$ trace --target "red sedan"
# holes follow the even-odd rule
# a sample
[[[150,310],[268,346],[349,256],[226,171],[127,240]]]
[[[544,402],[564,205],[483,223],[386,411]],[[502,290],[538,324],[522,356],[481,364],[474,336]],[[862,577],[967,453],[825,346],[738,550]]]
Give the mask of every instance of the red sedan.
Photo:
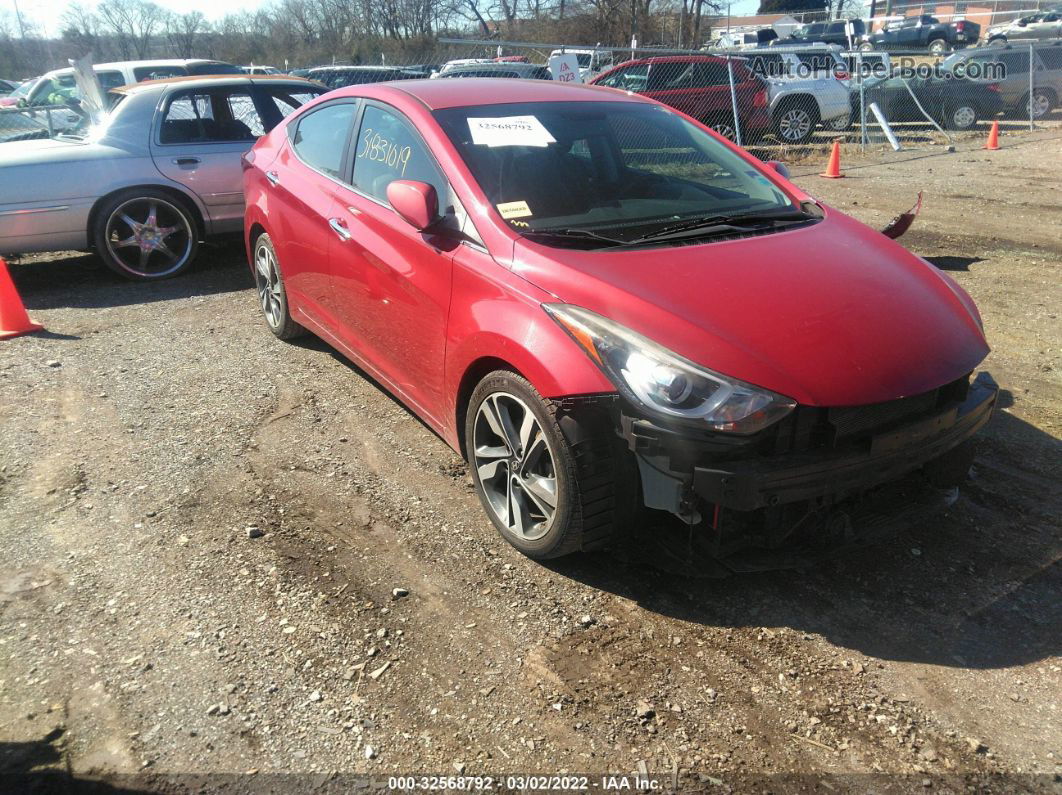
[[[957,283],[883,235],[808,196],[779,173],[673,109],[639,96],[551,82],[477,79],[417,81],[352,87],[329,93],[288,117],[245,156],[246,240],[265,323],[282,340],[310,331],[331,343],[393,393],[467,459],[482,504],[502,536],[528,556],[546,558],[604,545],[636,517],[673,515],[721,554],[753,544],[769,545],[809,527],[835,526],[883,483],[903,479],[951,487],[969,469],[970,437],[989,419],[997,391],[990,379],[969,380],[988,350],[977,309]]]

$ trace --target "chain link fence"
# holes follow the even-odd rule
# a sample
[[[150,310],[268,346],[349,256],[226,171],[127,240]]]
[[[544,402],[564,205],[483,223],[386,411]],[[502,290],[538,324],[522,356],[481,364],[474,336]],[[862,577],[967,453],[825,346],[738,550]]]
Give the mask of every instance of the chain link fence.
[[[825,153],[837,139],[866,153],[950,146],[964,139],[984,136],[990,123],[998,120],[1002,133],[1018,133],[1039,127],[1062,127],[1062,41],[1018,41],[999,46],[972,47],[936,57],[923,51],[878,52],[819,45],[697,50],[574,46],[566,43],[441,39],[399,63],[381,56],[378,63],[330,64],[295,71],[332,89],[359,83],[413,79],[566,79],[645,95],[688,114],[765,159],[800,160]],[[83,116],[69,106],[50,106],[0,109],[0,141],[49,137],[83,128]]]

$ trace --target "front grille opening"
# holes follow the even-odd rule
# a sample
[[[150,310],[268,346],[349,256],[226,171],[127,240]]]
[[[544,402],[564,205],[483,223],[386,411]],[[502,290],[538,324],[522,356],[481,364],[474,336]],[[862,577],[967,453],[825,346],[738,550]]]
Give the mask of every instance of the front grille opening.
[[[964,401],[968,391],[970,373],[937,389],[921,394],[884,402],[862,406],[825,408],[800,406],[777,427],[774,452],[800,452],[821,449],[837,448],[869,442],[873,436],[936,413]]]

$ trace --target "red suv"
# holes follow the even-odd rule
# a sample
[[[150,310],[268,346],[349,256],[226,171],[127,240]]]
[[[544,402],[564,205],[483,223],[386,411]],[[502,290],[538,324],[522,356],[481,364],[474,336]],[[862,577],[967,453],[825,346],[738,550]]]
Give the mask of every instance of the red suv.
[[[546,558],[604,545],[635,518],[651,516],[721,555],[803,534],[846,542],[860,502],[894,480],[906,485],[890,505],[912,510],[923,485],[954,486],[970,466],[970,437],[989,419],[997,392],[991,381],[969,379],[988,349],[974,302],[946,275],[880,233],[817,201],[770,167],[670,108],[639,96],[550,81],[455,79],[360,85],[332,92],[296,111],[245,154],[246,242],[266,326],[281,339],[312,331],[352,359],[467,459],[473,483],[493,524],[510,543],[532,557]]]
[[[727,59],[715,56],[683,56],[654,57],[632,60],[621,64],[595,78],[591,84],[626,90],[644,95],[676,109],[700,121],[731,140],[735,138],[732,101]],[[754,139],[767,132],[770,127],[768,108],[768,90],[766,84],[740,61],[731,62],[742,139]]]

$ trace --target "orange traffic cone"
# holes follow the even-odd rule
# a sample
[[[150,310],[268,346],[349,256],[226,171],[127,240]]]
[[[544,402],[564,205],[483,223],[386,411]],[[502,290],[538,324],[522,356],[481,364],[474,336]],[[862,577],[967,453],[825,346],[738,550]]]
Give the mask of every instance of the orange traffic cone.
[[[29,317],[10,277],[6,262],[0,257],[0,340],[42,330],[43,326],[32,321]]]
[[[1000,148],[998,140],[999,138],[999,125],[998,120],[994,120],[991,127],[986,145],[985,144],[984,149],[992,151],[999,150]]]
[[[840,142],[835,139],[826,171],[818,176],[826,178],[843,178],[845,175],[840,172]]]

